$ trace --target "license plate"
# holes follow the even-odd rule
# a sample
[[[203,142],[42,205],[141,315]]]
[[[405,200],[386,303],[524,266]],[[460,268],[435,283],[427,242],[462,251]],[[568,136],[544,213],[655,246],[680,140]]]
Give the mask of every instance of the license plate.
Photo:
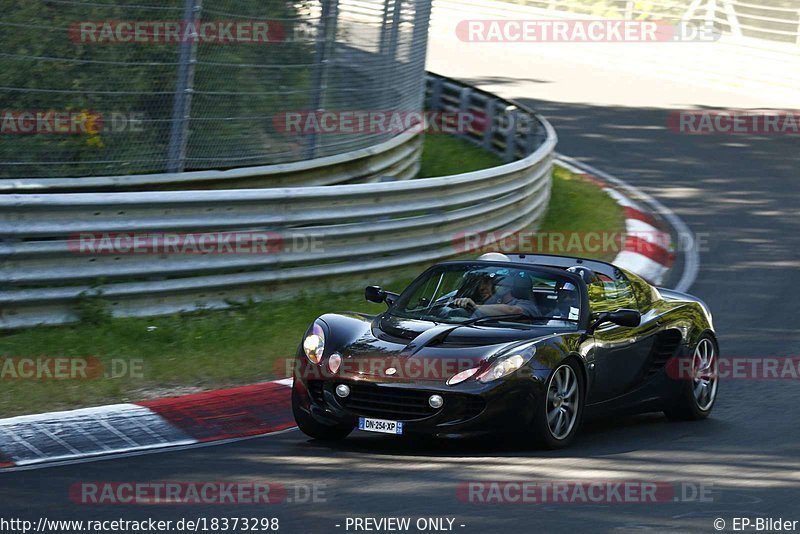
[[[365,431],[391,434],[395,434],[399,435],[403,433],[403,423],[401,422],[378,419],[359,417],[359,429]]]

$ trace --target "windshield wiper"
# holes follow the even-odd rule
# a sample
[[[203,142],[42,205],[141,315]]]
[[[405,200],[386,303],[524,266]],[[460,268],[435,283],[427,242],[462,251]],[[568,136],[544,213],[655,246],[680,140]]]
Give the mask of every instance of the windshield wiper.
[[[439,343],[443,343],[445,340],[452,332],[461,327],[474,325],[489,320],[505,320],[521,318],[529,318],[529,316],[522,314],[505,314],[507,315],[488,316],[470,319],[466,321],[457,324],[453,324],[452,328],[445,331],[435,338],[435,342]]]
[[[497,320],[504,320],[517,319],[524,318],[533,320],[539,318],[532,318],[525,314],[506,314],[504,315],[487,316],[470,319],[466,321],[459,323],[461,327],[462,326],[469,326],[478,324],[482,322]]]
[[[494,321],[498,321],[524,318],[530,321],[551,320],[562,320],[566,321],[577,322],[576,320],[556,317],[546,317],[542,316],[532,317],[525,314],[508,314],[504,315],[488,316],[478,318],[474,318],[461,323],[459,324],[462,326],[469,326],[479,324],[483,322]]]
[[[430,342],[443,343],[450,334],[457,329],[464,326],[471,326],[485,322],[499,320],[497,321],[525,318],[531,321],[544,320],[564,320],[578,322],[574,320],[551,317],[531,317],[525,314],[505,314],[507,315],[488,316],[470,319],[466,321],[457,324],[453,324],[453,328],[451,328],[442,332]]]

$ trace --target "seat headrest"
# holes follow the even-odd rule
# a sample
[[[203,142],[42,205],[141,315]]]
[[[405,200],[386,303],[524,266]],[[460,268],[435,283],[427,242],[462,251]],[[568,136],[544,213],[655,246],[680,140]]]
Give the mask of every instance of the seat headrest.
[[[528,276],[522,275],[524,276],[517,276],[513,277],[513,281],[511,291],[512,296],[517,299],[528,300],[532,300],[532,294],[533,284],[531,278]]]

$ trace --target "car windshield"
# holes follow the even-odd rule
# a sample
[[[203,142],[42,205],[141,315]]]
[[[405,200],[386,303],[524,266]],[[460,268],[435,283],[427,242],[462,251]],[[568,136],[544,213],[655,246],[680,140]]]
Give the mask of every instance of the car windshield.
[[[522,267],[505,267],[481,264],[442,264],[428,271],[410,285],[390,309],[389,314],[403,318],[456,324],[465,323],[493,326],[576,326],[580,316],[581,303],[580,292],[568,276]]]

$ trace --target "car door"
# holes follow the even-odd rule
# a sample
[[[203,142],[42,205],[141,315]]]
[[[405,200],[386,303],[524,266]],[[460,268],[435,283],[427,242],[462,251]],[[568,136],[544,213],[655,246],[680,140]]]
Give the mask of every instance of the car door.
[[[595,380],[589,402],[600,402],[620,396],[636,388],[646,373],[659,326],[649,314],[644,316],[641,324],[637,327],[624,327],[609,323],[602,324],[593,334],[595,370]],[[613,279],[603,276],[596,282],[589,285],[589,295],[590,309],[593,314],[606,311],[612,311],[623,308],[640,310],[630,283],[623,273],[619,273],[617,278]]]

